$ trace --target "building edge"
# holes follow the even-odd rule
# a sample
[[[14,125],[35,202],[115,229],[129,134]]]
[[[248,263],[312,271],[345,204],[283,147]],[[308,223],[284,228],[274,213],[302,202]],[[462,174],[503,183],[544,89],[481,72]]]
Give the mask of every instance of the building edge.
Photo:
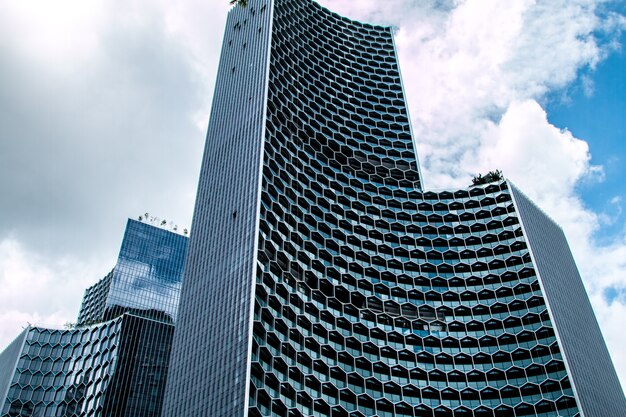
[[[254,306],[254,279],[256,271],[255,256],[259,238],[251,233],[258,229],[260,201],[250,204],[260,191],[262,152],[267,114],[267,86],[269,82],[268,70],[271,53],[271,15],[272,0],[250,0],[246,8],[235,6],[229,11],[224,32],[222,50],[202,164],[185,272],[186,282],[181,295],[181,300],[191,301],[193,294],[206,293],[208,298],[202,302],[201,318],[186,301],[181,302],[181,321],[176,325],[170,371],[168,377],[163,416],[187,415],[191,413],[200,416],[221,414],[221,411],[198,404],[192,404],[182,399],[184,390],[181,386],[188,378],[208,372],[206,365],[192,364],[185,356],[194,355],[208,355],[215,361],[227,360],[228,370],[215,371],[214,387],[201,387],[202,392],[212,391],[212,396],[221,398],[212,403],[215,408],[229,404],[237,414],[243,416],[248,391],[249,355],[251,331],[245,327],[250,324]],[[245,356],[240,354],[233,355],[218,346],[228,341],[245,351]],[[218,316],[224,330],[205,325],[209,311]],[[208,248],[205,241],[209,235],[214,241],[219,238],[228,239],[227,243]],[[218,293],[229,300],[222,300],[219,304],[232,303],[230,307],[220,309],[215,297]],[[223,194],[219,201],[207,199],[216,192]],[[240,323],[243,330],[239,333],[224,328],[237,327]],[[226,265],[228,258],[236,258],[239,262]],[[186,341],[192,332],[196,342]],[[235,397],[238,405],[232,406]],[[216,393],[217,385],[222,389]],[[210,271],[205,267],[212,264]]]
[[[246,369],[244,405],[243,416],[248,417],[249,412],[250,392],[250,383],[251,375],[254,317],[257,268],[259,243],[259,239],[255,239],[253,250],[253,260],[250,279],[250,293],[249,320],[248,349]],[[255,236],[259,236],[261,218],[260,214],[261,210],[261,202],[263,183],[263,172],[265,149],[265,140],[268,110],[269,82],[269,76],[265,78],[263,105],[263,117],[259,158],[259,162],[257,174],[258,178],[256,214],[256,221],[254,231]],[[266,62],[266,74],[270,74],[270,69],[272,45],[272,37],[274,20],[270,19],[267,42],[268,44]],[[274,14],[274,0],[268,0],[270,16]]]
[[[0,353],[0,413],[1,413],[8,394],[12,379],[16,371],[18,362],[29,332],[31,330],[31,326],[29,325]]]
[[[424,175],[423,177],[422,172],[418,149],[417,137],[414,132],[412,120],[410,110],[407,104],[406,110],[408,121],[408,125],[412,139],[415,156],[416,164],[416,169],[418,174],[419,180],[419,191],[425,191],[424,180]],[[408,97],[406,91],[403,75],[402,77],[402,70],[400,65],[398,65],[398,70],[402,92],[405,102],[409,103],[408,102]],[[389,29],[395,55],[399,58],[398,50],[395,37],[396,31],[394,27],[390,27]]]
[[[581,417],[626,417],[626,400],[592,306],[562,228],[550,217],[545,213],[512,182],[507,180],[526,243],[537,274],[539,284],[550,316],[553,321],[553,327],[578,406]],[[587,318],[587,328],[573,328],[573,313],[582,309],[584,313],[576,316],[583,320]],[[556,255],[545,251],[547,247],[565,249]],[[603,381],[593,381],[585,379],[594,374],[600,376]],[[559,270],[551,269],[557,256],[563,256],[558,260]],[[582,336],[590,336],[589,344],[580,342]],[[598,398],[597,393],[609,393],[610,398]],[[589,357],[593,357],[593,365],[603,369],[591,369],[592,363],[586,361]],[[568,275],[558,275],[566,266]],[[556,302],[554,301],[564,294],[569,295]],[[572,278],[568,283],[563,278]],[[536,250],[540,245],[544,250]]]
[[[528,247],[528,251],[530,255],[532,262],[535,266],[535,270],[537,275],[540,288],[548,311],[551,318],[554,320],[554,315],[549,298],[546,293],[545,287],[541,276],[541,272],[538,267],[536,259],[525,226],[523,217],[521,214],[517,200],[516,191],[520,192],[508,178],[506,181],[511,192],[512,201],[519,219],[523,237]],[[580,400],[575,381],[573,379],[567,355],[563,346],[563,342],[557,325],[555,323],[554,328],[555,335],[558,344],[561,348],[561,351],[565,365],[566,371],[570,378],[575,399],[580,413],[580,417],[587,417],[584,413]],[[548,219],[552,222],[552,219]]]

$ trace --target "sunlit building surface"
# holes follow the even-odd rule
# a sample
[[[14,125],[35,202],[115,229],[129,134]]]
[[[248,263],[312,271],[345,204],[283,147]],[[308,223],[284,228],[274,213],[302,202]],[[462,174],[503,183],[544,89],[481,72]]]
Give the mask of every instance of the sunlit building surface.
[[[626,415],[626,401],[562,230],[506,180],[460,190],[435,192],[423,190],[391,28],[359,23],[334,14],[310,0],[251,0],[246,8],[234,7],[228,17],[199,187],[163,416],[363,416],[572,416],[601,417]]]
[[[159,417],[161,412],[175,320],[188,238],[171,232],[129,219],[117,264],[112,272],[86,291],[77,324],[68,330],[55,330],[29,326],[0,356],[0,415],[4,417],[40,417],[91,416],[114,417],[123,416]]]

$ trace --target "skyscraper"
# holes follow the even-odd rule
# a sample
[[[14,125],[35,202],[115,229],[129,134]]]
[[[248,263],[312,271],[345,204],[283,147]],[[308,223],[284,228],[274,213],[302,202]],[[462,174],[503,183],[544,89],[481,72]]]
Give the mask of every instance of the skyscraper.
[[[78,319],[78,325],[105,321],[127,312],[144,317],[155,318],[168,323],[175,323],[178,309],[188,237],[138,221],[129,219],[126,228],[116,265],[112,271],[98,282],[86,290]]]
[[[626,402],[562,230],[510,183],[501,180],[460,190],[435,192],[423,190],[391,28],[359,23],[334,14],[311,0],[251,0],[246,8],[236,7],[229,13],[205,149],[169,375],[163,416],[382,416],[626,416]]]
[[[184,263],[188,238],[175,233],[129,219],[116,266],[108,275],[86,291],[77,324],[72,329],[60,330],[28,326],[0,356],[0,417],[59,417],[82,416],[117,417],[159,417],[161,411]]]

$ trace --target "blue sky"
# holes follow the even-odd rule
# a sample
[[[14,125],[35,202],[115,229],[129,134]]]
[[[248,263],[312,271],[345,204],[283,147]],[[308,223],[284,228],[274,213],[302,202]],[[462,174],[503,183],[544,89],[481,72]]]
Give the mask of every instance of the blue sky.
[[[228,2],[197,0],[4,0],[0,2],[0,289],[0,348],[13,339],[27,322],[56,326],[75,319],[84,288],[94,283],[113,267],[127,218],[147,212],[186,227],[190,224]],[[455,188],[469,185],[472,175],[498,168],[564,228],[620,377],[626,387],[626,294],[626,216],[621,209],[626,203],[625,96],[626,57],[620,45],[626,45],[626,4],[622,1],[592,0],[505,0],[461,0],[319,0],[322,5],[354,19],[396,26],[396,43],[424,181],[426,188]]]
[[[602,181],[582,182],[578,188],[583,202],[594,211],[605,214],[606,218],[601,224],[594,237],[600,244],[606,244],[623,234],[625,221],[624,205],[626,201],[626,52],[623,47],[626,43],[626,33],[622,33],[619,39],[619,46],[591,72],[584,75],[591,80],[591,86],[584,86],[588,81],[578,80],[565,93],[559,92],[550,97],[546,108],[550,122],[557,126],[564,127],[571,131],[576,137],[586,138],[593,156],[593,163],[603,167],[604,176]],[[618,285],[605,287],[602,294],[609,304],[620,301],[626,304],[626,287]],[[617,6],[616,10],[624,13],[626,6]]]
[[[549,120],[557,126],[566,127],[577,137],[585,138],[589,143],[593,158],[593,163],[604,166],[605,177],[603,181],[590,184],[580,184],[580,191],[584,202],[595,211],[604,212],[612,218],[611,223],[603,226],[597,238],[601,240],[621,232],[615,225],[623,224],[625,216],[621,208],[626,196],[626,53],[622,47],[613,52],[592,71],[586,74],[592,81],[591,91],[586,91],[582,81],[578,80],[573,86],[566,91],[566,97],[559,93],[554,94],[550,99],[547,106]],[[622,34],[619,40],[620,45],[626,45],[626,34]],[[622,203],[612,203],[616,197],[621,199]]]

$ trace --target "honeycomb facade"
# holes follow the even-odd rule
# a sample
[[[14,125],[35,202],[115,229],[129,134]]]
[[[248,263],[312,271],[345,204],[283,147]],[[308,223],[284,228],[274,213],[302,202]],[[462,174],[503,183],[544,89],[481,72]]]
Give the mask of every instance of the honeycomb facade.
[[[624,397],[581,282],[561,230],[507,181],[453,191],[423,191],[391,29],[347,20],[308,0],[251,0],[247,8],[234,8],[229,14],[199,186],[179,322],[176,331],[164,416],[432,416],[624,416]],[[576,322],[594,343],[575,343],[571,313],[580,306],[584,319]],[[551,307],[548,297],[559,298],[559,287],[572,287],[573,300],[563,297]],[[557,247],[558,256],[546,255],[545,245]],[[601,394],[590,387],[596,384],[606,387]],[[541,227],[552,231],[543,238]]]
[[[18,349],[12,355],[15,360],[14,365],[9,368],[11,375],[10,385],[2,402],[2,417],[12,417],[37,415],[46,416],[69,416],[78,415],[85,398],[86,391],[78,387],[89,388],[93,396],[94,383],[101,383],[98,377],[90,383],[94,364],[99,374],[107,380],[113,368],[114,353],[118,345],[119,322],[83,330],[52,330],[34,327],[27,328],[16,340]],[[83,361],[87,361],[84,372],[76,366]],[[99,344],[95,350],[93,341]]]
[[[28,327],[17,340],[21,343],[14,366],[10,368],[13,372],[0,415],[4,417],[28,417],[33,416],[50,417],[101,416],[105,417],[126,416],[160,417],[173,331],[172,324],[161,323],[128,314],[118,318],[99,325],[73,330],[56,330],[34,327]]]

